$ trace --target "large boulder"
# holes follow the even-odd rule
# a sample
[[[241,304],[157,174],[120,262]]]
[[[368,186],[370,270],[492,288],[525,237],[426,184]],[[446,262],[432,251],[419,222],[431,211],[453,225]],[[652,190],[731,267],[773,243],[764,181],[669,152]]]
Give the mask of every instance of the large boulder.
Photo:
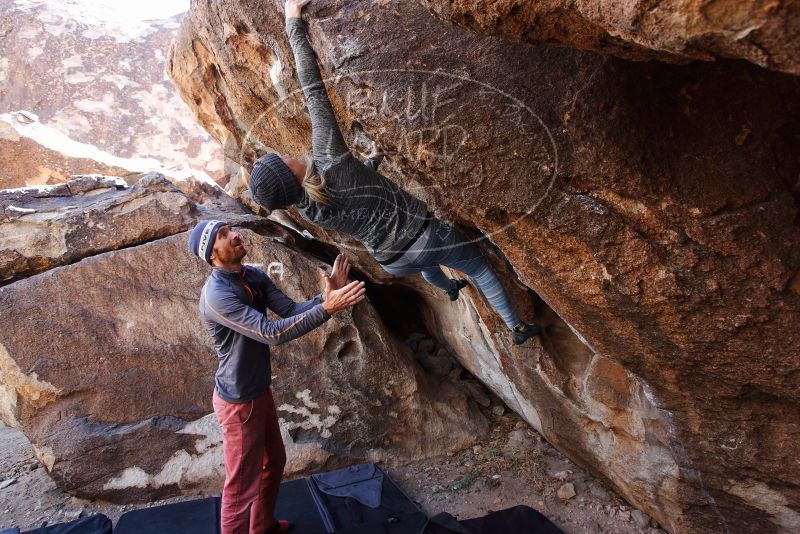
[[[130,188],[121,178],[92,175],[77,177],[58,185],[23,188],[0,191],[0,283],[27,276],[95,254],[171,235],[188,229],[202,213],[197,204],[162,175],[154,173],[144,176]],[[230,209],[229,217],[237,215],[236,209]],[[239,209],[238,216],[246,215],[245,210]],[[226,196],[220,188],[219,196]]]
[[[532,2],[520,0],[418,0],[443,19],[463,26],[478,33],[495,35],[518,42],[537,43],[555,43],[564,46],[613,54],[627,59],[644,60],[656,59],[673,62],[696,59],[713,60],[720,58],[743,59],[769,69],[800,74],[800,5],[792,0],[765,1],[749,0],[709,0],[690,2],[637,2],[548,0]]]
[[[723,61],[683,65],[631,62],[568,49],[510,43],[494,37],[481,37],[443,22],[415,3],[353,1],[309,6],[310,31],[341,127],[352,148],[360,149],[373,137],[390,153],[383,171],[429,203],[437,215],[460,224],[484,246],[522,310],[549,327],[541,341],[513,348],[498,319],[476,292],[455,313],[441,300],[428,306],[427,319],[460,360],[557,447],[613,484],[624,495],[673,532],[790,531],[798,527],[800,465],[795,462],[800,431],[798,356],[800,349],[800,232],[797,226],[800,80],[740,62]],[[228,155],[246,165],[267,148],[300,154],[309,152],[310,124],[292,67],[293,57],[283,32],[283,14],[273,2],[194,2],[170,53],[169,70],[200,123],[227,147]]]
[[[209,269],[186,252],[186,235],[177,235],[136,247],[96,256],[67,267],[58,268],[0,289],[0,303],[13,312],[3,315],[0,361],[4,372],[2,414],[4,421],[24,430],[42,460],[61,487],[79,495],[126,501],[155,498],[180,490],[217,488],[222,481],[221,438],[209,401],[216,364],[211,343],[197,315],[197,297]],[[339,315],[315,332],[273,351],[273,370],[277,404],[290,461],[289,474],[365,460],[395,462],[432,455],[467,445],[486,430],[486,422],[461,389],[450,383],[435,384],[414,362],[409,350],[396,343],[368,302]],[[247,229],[243,234],[255,265],[270,266],[277,283],[294,299],[309,298],[319,284],[318,262]],[[51,302],[45,317],[41,315],[41,302]]]
[[[62,205],[83,203],[82,194],[107,195],[105,209],[72,213],[72,222],[84,221],[82,233],[87,243],[105,243],[118,250],[98,254],[105,246],[70,246],[81,260],[0,287],[0,419],[23,431],[60,487],[81,496],[127,502],[196,490],[217,491],[222,481],[221,433],[210,406],[216,360],[213,345],[199,318],[198,297],[210,267],[187,252],[185,225],[218,209],[208,197],[205,205],[196,205],[160,176],[148,176],[133,188],[116,190],[117,182],[98,182],[111,190],[97,191],[79,179],[62,185]],[[289,455],[288,475],[366,460],[394,463],[437,454],[468,445],[486,431],[487,422],[456,381],[434,381],[414,361],[411,351],[392,336],[369,301],[338,315],[308,335],[273,350],[274,387],[283,436]],[[228,209],[220,214],[253,229],[242,229],[250,263],[269,271],[280,288],[296,301],[310,298],[321,289],[320,267],[331,268],[299,248],[290,232],[274,223]],[[140,217],[148,215],[150,228],[168,236],[140,234]],[[213,195],[199,186],[191,191],[198,200]],[[128,210],[131,216],[104,219],[104,213],[119,214]],[[70,263],[70,258],[52,256],[49,260]],[[63,233],[54,225],[56,237]]]

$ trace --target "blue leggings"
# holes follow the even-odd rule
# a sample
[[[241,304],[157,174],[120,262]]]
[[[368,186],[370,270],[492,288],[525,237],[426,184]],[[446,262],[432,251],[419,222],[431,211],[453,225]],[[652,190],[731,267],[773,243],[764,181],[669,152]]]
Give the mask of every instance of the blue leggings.
[[[437,219],[433,219],[426,230],[414,244],[405,252],[403,256],[391,264],[382,267],[388,272],[396,276],[406,276],[420,271],[427,282],[446,291],[453,287],[453,282],[444,273],[440,267],[442,265],[459,270],[467,275],[501,317],[509,329],[513,329],[520,321],[499,280],[491,267],[478,248],[460,232],[446,223]]]

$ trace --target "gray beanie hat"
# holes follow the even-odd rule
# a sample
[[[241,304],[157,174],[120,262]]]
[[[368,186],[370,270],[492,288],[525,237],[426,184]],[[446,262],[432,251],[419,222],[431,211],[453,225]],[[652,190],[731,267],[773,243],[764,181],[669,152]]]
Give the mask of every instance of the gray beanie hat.
[[[254,164],[250,179],[250,192],[257,203],[269,210],[280,209],[296,203],[300,199],[301,193],[300,187],[294,174],[277,154],[269,153],[259,158]]]

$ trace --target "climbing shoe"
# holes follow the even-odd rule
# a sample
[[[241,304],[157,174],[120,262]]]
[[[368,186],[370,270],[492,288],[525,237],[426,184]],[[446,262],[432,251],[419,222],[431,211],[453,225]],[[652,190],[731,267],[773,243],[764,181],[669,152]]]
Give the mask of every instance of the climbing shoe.
[[[540,334],[540,330],[538,325],[534,323],[521,323],[513,329],[513,343],[516,345],[520,345],[530,338]]]
[[[451,301],[456,301],[460,290],[468,285],[468,280],[461,278],[457,279],[450,279],[453,283],[454,287],[452,289],[445,291]]]

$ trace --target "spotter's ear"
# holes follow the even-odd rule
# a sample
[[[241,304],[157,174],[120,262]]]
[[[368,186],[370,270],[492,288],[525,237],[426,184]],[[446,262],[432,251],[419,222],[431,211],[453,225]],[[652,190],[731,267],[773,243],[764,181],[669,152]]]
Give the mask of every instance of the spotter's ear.
[[[209,259],[209,263],[213,266],[216,259],[218,259],[218,255],[216,253],[217,242],[215,241],[214,245],[211,252]]]

